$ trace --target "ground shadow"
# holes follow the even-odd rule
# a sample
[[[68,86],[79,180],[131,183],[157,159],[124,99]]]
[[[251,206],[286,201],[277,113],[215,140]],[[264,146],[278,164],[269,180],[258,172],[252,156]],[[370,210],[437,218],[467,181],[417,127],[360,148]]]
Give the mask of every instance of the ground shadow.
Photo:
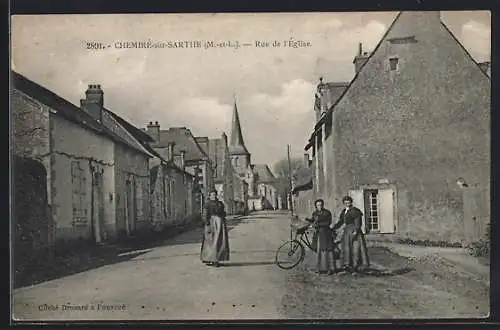
[[[274,265],[275,263],[275,261],[250,261],[246,262],[231,262],[222,264],[222,267],[238,267],[253,266],[270,265]]]
[[[95,251],[91,249],[85,253],[82,253],[60,256],[43,265],[32,265],[22,274],[14,274],[14,289],[33,285],[83,272],[104,266],[118,263],[129,260],[149,251],[140,251],[136,253],[128,253],[123,255],[115,251]]]
[[[126,261],[148,252],[149,249],[166,246],[195,243],[201,244],[203,235],[203,230],[201,225],[197,224],[192,224],[188,226],[168,228],[162,232],[135,237],[129,237],[125,240],[116,243],[103,246],[98,246],[92,245],[62,253],[51,260],[37,265],[33,264],[26,267],[23,273],[13,274],[14,282],[13,284],[15,289],[22,287],[34,285],[47,281],[76,274],[96,268]],[[229,232],[236,227],[245,217],[242,216],[227,220],[227,228]]]
[[[403,275],[415,270],[414,268],[408,267],[404,267],[402,268],[390,269],[386,269],[368,268],[359,273],[365,276],[383,277],[401,275]]]

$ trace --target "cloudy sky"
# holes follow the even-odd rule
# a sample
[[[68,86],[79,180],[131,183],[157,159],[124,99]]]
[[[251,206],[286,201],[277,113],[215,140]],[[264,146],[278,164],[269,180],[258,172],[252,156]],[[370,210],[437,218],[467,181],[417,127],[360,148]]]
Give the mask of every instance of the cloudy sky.
[[[105,106],[140,127],[145,127],[149,121],[159,121],[161,127],[188,126],[196,136],[218,137],[223,132],[229,134],[234,95],[236,95],[245,142],[252,155],[253,162],[272,165],[286,154],[286,144],[290,142],[294,155],[301,156],[312,126],[314,90],[320,75],[329,81],[349,81],[354,75],[352,61],[360,41],[366,51],[373,49],[397,13],[393,12],[373,12],[367,13],[226,14],[68,15],[20,16],[12,17],[12,69],[78,105],[89,83],[101,84],[105,94]],[[442,19],[477,61],[490,60],[490,12],[477,11],[473,12],[441,12]],[[305,48],[264,48],[246,47],[238,49],[116,49],[113,43],[122,41],[213,40],[229,40],[252,43],[256,40],[283,40],[291,38],[310,42],[312,46]],[[85,49],[85,41],[101,41],[111,45],[109,49],[91,52]]]

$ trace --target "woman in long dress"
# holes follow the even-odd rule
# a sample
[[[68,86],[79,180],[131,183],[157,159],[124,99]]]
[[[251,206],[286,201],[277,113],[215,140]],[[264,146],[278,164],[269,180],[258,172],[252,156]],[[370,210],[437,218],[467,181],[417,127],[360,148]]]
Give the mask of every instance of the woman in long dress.
[[[340,214],[339,220],[334,227],[334,230],[344,225],[342,244],[343,263],[342,270],[351,272],[353,275],[369,267],[370,264],[368,256],[365,238],[361,228],[362,224],[362,214],[361,210],[353,206],[353,199],[349,196],[345,196],[342,200],[345,206],[345,208]]]
[[[209,195],[209,199],[206,204],[204,211],[204,217],[205,225],[200,257],[201,261],[210,266],[214,266],[219,267],[221,261],[228,261],[230,254],[228,235],[226,224],[226,214],[224,204],[217,199],[217,191],[211,191]]]
[[[333,229],[332,218],[332,214],[328,209],[324,208],[324,201],[321,199],[317,199],[315,203],[316,210],[312,214],[312,219],[310,220],[314,225],[316,229],[312,244],[313,248],[316,250],[317,256],[316,274],[325,273],[332,274],[335,272],[336,268],[333,250],[334,247],[333,242],[332,227]]]

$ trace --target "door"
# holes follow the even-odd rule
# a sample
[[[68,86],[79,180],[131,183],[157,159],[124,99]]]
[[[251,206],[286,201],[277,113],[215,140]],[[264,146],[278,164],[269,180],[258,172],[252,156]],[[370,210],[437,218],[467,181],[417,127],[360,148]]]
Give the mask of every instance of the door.
[[[101,243],[103,239],[104,233],[104,220],[103,222],[104,214],[104,205],[103,182],[102,173],[94,172],[93,192],[92,190],[93,198],[93,212],[92,217],[94,233],[93,232],[94,238],[96,243]]]
[[[354,206],[360,209],[363,214],[362,219],[362,232],[366,234],[366,230],[365,217],[366,217],[365,212],[364,201],[363,194],[363,190],[351,190],[349,191],[349,195],[353,200],[353,206]]]
[[[380,233],[394,233],[395,229],[394,204],[394,191],[391,189],[379,189],[378,192],[378,207],[379,213]]]

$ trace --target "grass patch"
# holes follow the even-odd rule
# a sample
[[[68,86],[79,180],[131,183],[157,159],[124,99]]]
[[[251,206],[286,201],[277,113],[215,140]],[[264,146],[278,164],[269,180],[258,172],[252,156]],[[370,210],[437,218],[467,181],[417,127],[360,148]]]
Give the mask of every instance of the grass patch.
[[[489,259],[490,258],[491,246],[491,224],[488,224],[485,237],[476,242],[471,243],[467,247],[469,254],[476,257],[481,257]]]
[[[463,244],[459,242],[438,241],[428,240],[414,240],[410,238],[399,238],[398,240],[397,238],[397,243],[417,246],[434,247],[457,248],[462,248]]]

